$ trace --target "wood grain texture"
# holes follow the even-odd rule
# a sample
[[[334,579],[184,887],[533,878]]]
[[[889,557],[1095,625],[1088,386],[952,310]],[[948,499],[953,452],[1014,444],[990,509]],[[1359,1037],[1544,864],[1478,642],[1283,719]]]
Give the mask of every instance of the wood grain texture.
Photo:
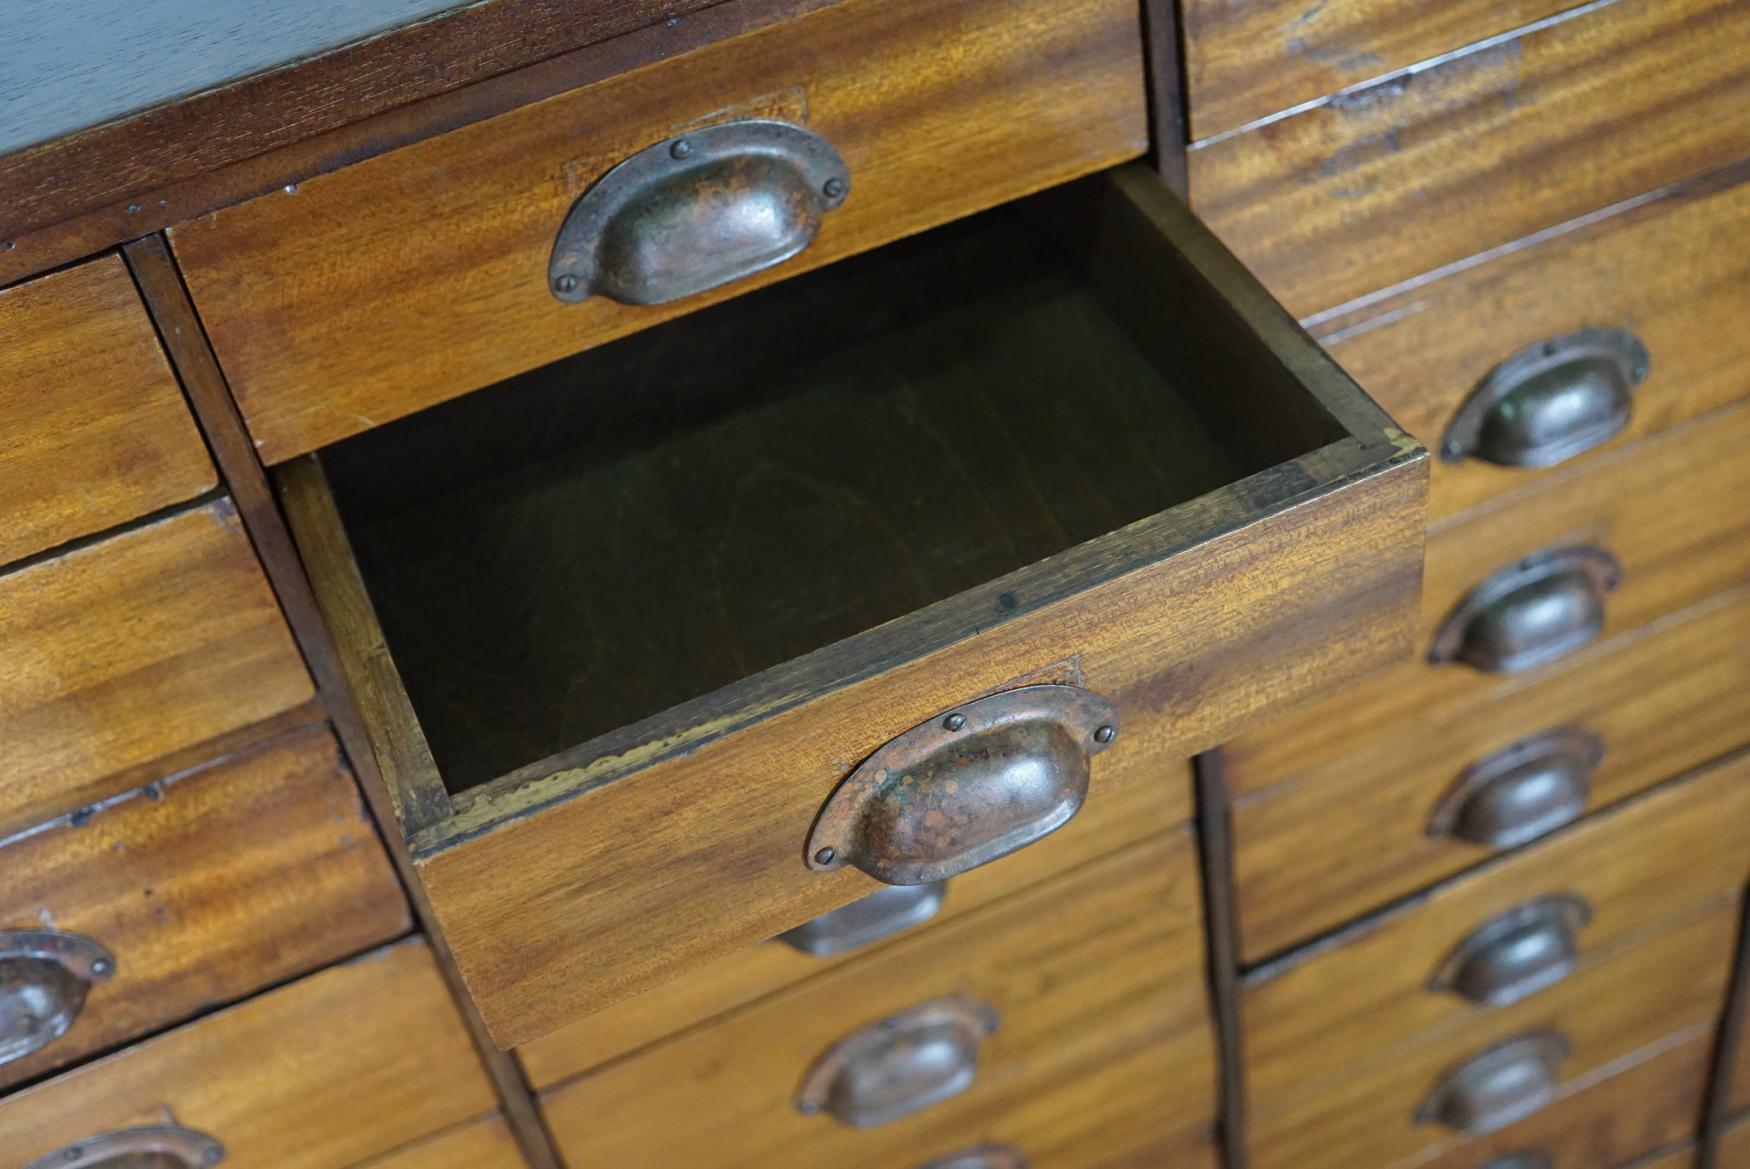
[[[1684,1142],[1667,1149],[1659,1150],[1621,1166],[1620,1169],[1696,1169],[1700,1164],[1697,1147],[1694,1142]]]
[[[1684,1145],[1670,1154],[1673,1164],[1660,1163],[1659,1169],[1676,1169],[1682,1158],[1690,1158],[1708,1073],[1711,1044],[1706,1033],[1679,1032],[1675,1041],[1644,1058],[1637,1052],[1620,1071],[1614,1066],[1564,1085],[1564,1093],[1542,1111],[1494,1133],[1473,1138],[1422,1164],[1426,1169],[1484,1169],[1494,1158],[1533,1149],[1548,1154],[1557,1169],[1609,1166],[1624,1169],[1640,1158],[1668,1146]]]
[[[108,256],[0,291],[0,335],[7,339],[0,361],[0,432],[5,435],[0,470],[0,562],[14,560],[191,498],[216,485],[216,475],[127,271],[116,256]]]
[[[86,815],[51,823],[0,846],[0,867],[10,875],[0,893],[0,929],[56,928],[94,938],[116,957],[116,973],[93,989],[72,1030],[34,1055],[0,1066],[0,1085],[13,1084],[393,938],[411,928],[406,902],[335,742],[324,727],[298,729]]]
[[[696,1032],[548,1092],[542,1104],[570,1164],[642,1167],[816,1166],[824,1162],[858,1168],[914,1163],[987,1140],[1013,1144],[1038,1164],[1072,1168],[1153,1164],[1214,1166],[1209,1140],[1216,1076],[1205,992],[1197,875],[1191,835],[1182,829],[1077,871],[1036,891],[1005,900],[827,973]],[[998,1010],[1001,1027],[981,1046],[976,1077],[964,1094],[879,1128],[854,1130],[825,1115],[803,1117],[792,1102],[798,1083],[815,1058],[840,1037],[913,1004],[944,995],[969,996]]]
[[[89,1135],[145,1124],[177,1123],[211,1135],[225,1145],[225,1166],[241,1169],[345,1169],[432,1133],[493,1111],[494,1097],[427,947],[417,939],[371,952],[0,1100],[0,1130],[6,1131],[8,1163],[23,1165]]]
[[[1741,588],[1605,642],[1526,684],[1481,690],[1448,708],[1437,722],[1405,719],[1355,741],[1348,753],[1299,768],[1281,782],[1249,793],[1233,807],[1237,883],[1246,960],[1254,963],[1488,859],[1494,850],[1425,831],[1434,808],[1467,766],[1543,730],[1579,726],[1603,740],[1606,755],[1590,780],[1587,808],[1595,811],[1750,743],[1750,591]]]
[[[1629,329],[1649,348],[1650,374],[1634,394],[1631,421],[1611,445],[1633,442],[1750,396],[1750,340],[1741,324],[1750,314],[1750,254],[1721,242],[1750,236],[1750,164],[1736,164],[1712,175],[1575,220],[1554,233],[1440,278],[1321,321],[1313,333],[1399,423],[1434,450],[1464,398],[1495,366],[1527,347],[1589,326]],[[1449,516],[1540,477],[1536,470],[1499,467],[1474,459],[1455,464],[1440,460],[1432,466],[1430,520]]]
[[[1305,1061],[1315,1051],[1332,1080],[1354,1075],[1363,1068],[1389,1063],[1395,1053],[1439,1035],[1487,1033],[1499,1011],[1428,986],[1443,962],[1474,931],[1515,907],[1549,895],[1576,895],[1589,905],[1593,918],[1578,934],[1581,966],[1609,964],[1615,952],[1675,917],[1729,900],[1734,902],[1750,872],[1750,755],[1743,755],[1587,820],[1534,846],[1439,887],[1414,902],[1247,975],[1241,1005],[1250,1100],[1260,1108],[1316,1086]]]
[[[694,1025],[891,946],[897,939],[835,956],[809,956],[779,942],[756,943],[518,1048],[517,1054],[533,1086],[544,1088]],[[928,925],[898,937],[934,935],[978,908],[1147,837],[1170,831],[1189,820],[1191,787],[1188,765],[1175,783],[1163,773],[1162,782],[1124,787],[1091,804],[1059,832],[1013,855],[950,880],[943,908]]]
[[[0,669],[0,739],[8,744],[0,769],[0,829],[25,827],[112,793],[110,776],[282,712],[312,698],[311,684],[231,503],[222,498],[0,575],[0,643],[8,648]]]
[[[1620,951],[1610,960],[1587,966],[1553,989],[1492,1013],[1483,1025],[1458,1028],[1398,1051],[1391,1059],[1351,1068],[1349,1074],[1320,1077],[1336,1068],[1318,1049],[1304,1049],[1300,1056],[1308,1086],[1270,1100],[1253,1093],[1248,1140],[1252,1169],[1323,1169],[1360,1164],[1396,1167],[1422,1163],[1462,1144],[1465,1137],[1435,1124],[1416,1124],[1413,1115],[1443,1074],[1499,1042],[1528,1032],[1555,1031],[1569,1039],[1572,1054],[1560,1064],[1558,1093],[1565,1094],[1672,1044],[1711,1037],[1722,999],[1737,906],[1726,902]]]
[[[956,0],[922,13],[895,0],[849,1],[589,86],[387,154],[177,227],[171,236],[198,306],[265,461],[272,463],[716,300],[1140,153],[1147,146],[1136,6],[1116,0],[1049,4],[1039,0]],[[566,306],[551,296],[544,275],[555,232],[575,198],[616,161],[686,125],[751,115],[800,120],[838,146],[852,171],[853,194],[798,259],[724,289],[665,306],[632,308],[599,299]]]
[[[1239,5],[1222,0],[1185,0],[1183,14],[1187,83],[1194,141],[1226,133],[1253,121],[1350,88],[1579,5],[1573,0],[1454,0],[1436,5],[1408,5],[1388,0],[1336,0],[1320,4],[1297,0],[1267,0]]]
[[[423,1139],[355,1167],[355,1169],[522,1169],[526,1164],[504,1119],[499,1116],[491,1116],[469,1122]]]
[[[1609,548],[1623,564],[1623,583],[1606,601],[1605,629],[1595,646],[1750,580],[1750,467],[1735,455],[1750,441],[1750,409],[1738,407],[1624,448],[1602,453],[1463,518],[1436,527],[1429,535],[1418,644],[1425,648],[1440,620],[1487,573],[1538,549],[1591,542]],[[1332,697],[1302,706],[1257,732],[1243,733],[1228,745],[1231,784],[1236,800],[1353,754],[1374,735],[1412,725],[1438,726],[1494,696],[1508,697],[1575,664],[1594,660],[1583,652],[1520,675],[1487,674],[1457,665],[1433,667],[1420,660],[1401,664]]]
[[[1724,1130],[1719,1141],[1714,1169],[1750,1169],[1750,1114],[1737,1119]]]
[[[1750,135],[1740,114],[1750,97],[1750,10],[1736,0],[1614,0],[1519,37],[1445,59],[1429,68],[1356,90],[1281,120],[1193,147],[1189,157],[1192,205],[1297,316],[1306,317],[1625,198],[1713,169],[1750,152]]]

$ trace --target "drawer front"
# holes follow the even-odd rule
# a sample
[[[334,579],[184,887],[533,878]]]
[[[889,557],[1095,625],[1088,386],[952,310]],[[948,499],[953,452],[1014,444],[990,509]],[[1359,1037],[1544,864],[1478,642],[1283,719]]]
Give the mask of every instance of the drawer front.
[[[41,1032],[25,1044],[33,1049],[0,1064],[0,1085],[12,1084],[395,937],[411,928],[405,899],[334,740],[323,727],[306,727],[78,818],[48,825],[0,847],[0,868],[9,874],[0,894],[0,947],[41,947],[45,925],[98,944],[111,974],[66,982],[67,967],[39,965],[37,984],[74,1010],[70,1028],[57,1037]]]
[[[0,290],[0,335],[8,339],[0,360],[0,432],[6,436],[6,457],[0,468],[0,514],[7,518],[0,536],[0,563],[11,561],[191,498],[216,485],[215,471],[122,259],[111,255]]]
[[[1750,11],[1735,0],[1619,0],[1570,10],[1573,14],[1500,42],[1486,41],[1413,74],[1390,78],[1250,130],[1193,146],[1188,159],[1192,205],[1293,313],[1304,318],[1632,196],[1714,169],[1747,153],[1741,113],[1750,97]]]
[[[1386,0],[1357,0],[1311,7],[1296,0],[1266,0],[1240,5],[1218,0],[1186,0],[1181,6],[1188,108],[1193,140],[1230,132],[1250,122],[1274,114],[1548,17],[1568,6],[1565,0],[1455,0],[1439,5],[1408,5]]]
[[[8,1156],[23,1166],[94,1135],[172,1122],[221,1143],[225,1169],[344,1169],[495,1109],[497,1102],[430,952],[420,941],[411,940],[339,965],[0,1100],[0,1127],[8,1136]]]
[[[1489,461],[1572,459],[1567,451],[1627,442],[1680,424],[1750,396],[1750,339],[1740,325],[1750,314],[1750,255],[1720,242],[1750,237],[1750,163],[1740,163],[1649,200],[1631,200],[1600,216],[1584,216],[1563,230],[1319,324],[1314,334],[1399,423],[1438,452],[1456,421],[1467,434],[1474,418],[1501,438],[1454,439],[1460,454],[1443,453],[1433,467],[1429,513],[1433,521],[1519,487],[1541,473],[1533,467]],[[1592,411],[1564,424],[1540,421],[1567,394],[1586,394]],[[1645,352],[1644,379],[1635,384],[1636,363],[1615,347],[1631,337]],[[1531,411],[1520,432],[1503,426],[1508,410]],[[1551,360],[1525,357],[1552,342],[1560,348]],[[1612,329],[1609,338],[1581,332]]]
[[[1206,997],[1193,842],[1183,830],[1085,867],[1045,888],[970,913],[952,925],[900,942],[726,1018],[547,1092],[541,1101],[555,1138],[570,1163],[629,1166],[875,1166],[911,1165],[989,1141],[1014,1147],[1035,1164],[1070,1167],[1157,1164],[1215,1165],[1209,1129],[1214,1114],[1216,1073]],[[945,1077],[920,1075],[883,1110],[855,1084],[888,1060],[897,1076],[906,1064],[876,1044],[842,1076],[828,1068],[827,1106],[808,1115],[797,1104],[805,1075],[836,1043],[919,1004],[951,997],[995,1010],[997,1029],[977,1044],[971,1081],[957,1094],[923,1105]],[[840,1116],[875,1122],[859,1129]]]
[[[0,770],[0,829],[17,829],[68,812],[114,791],[109,777],[256,722],[309,700],[314,690],[230,500],[219,500],[0,576],[0,643],[7,651],[0,673],[0,740],[7,744]]]
[[[1574,1080],[1546,1109],[1498,1131],[1465,1142],[1428,1161],[1418,1163],[1428,1169],[1486,1169],[1496,1158],[1525,1153],[1546,1155],[1550,1169],[1622,1168],[1655,1150],[1692,1140],[1696,1132],[1707,1082],[1712,1047],[1710,1027],[1683,1031],[1656,1045],[1656,1054],[1635,1060],[1626,1068],[1607,1067],[1595,1076]]]
[[[1141,153],[1147,143],[1138,12],[1123,0],[956,0],[920,10],[899,0],[849,1],[588,86],[210,215],[172,231],[175,251],[264,460],[276,462],[709,302]],[[835,146],[849,170],[849,194],[798,258],[754,278],[662,306],[627,306],[599,296],[564,304],[548,289],[547,270],[556,235],[574,201],[617,162],[684,129],[750,116],[800,123]]]
[[[872,950],[876,942],[827,953],[810,952],[776,939],[734,953],[522,1046],[517,1053],[532,1084],[541,1088],[597,1066],[692,1025],[796,984]],[[1190,774],[1186,764],[1175,777],[1165,768],[1159,782],[1131,784],[1091,802],[1062,830],[1010,856],[948,880],[939,895],[939,907],[928,920],[932,933],[972,910],[1153,835],[1175,829],[1189,818]],[[920,902],[908,900],[884,937],[912,937],[909,915]]]
[[[1745,754],[1584,822],[1573,829],[1443,886],[1416,903],[1252,973],[1245,978],[1242,1007],[1250,1095],[1264,1102],[1288,1095],[1307,1082],[1306,1054],[1315,1051],[1334,1073],[1373,1061],[1429,1032],[1460,1030],[1473,1034],[1491,1030],[1497,1005],[1545,993],[1583,965],[1608,962],[1613,951],[1675,916],[1736,896],[1750,872],[1750,754]]]
[[[1715,1169],[1750,1169],[1750,1116],[1744,1116],[1737,1119],[1726,1127],[1720,1138],[1715,1161]]]
[[[1332,1076],[1336,1059],[1318,1047],[1303,1049],[1299,1056],[1305,1080],[1294,1092],[1272,1099],[1249,1086],[1249,1162],[1258,1169],[1322,1169],[1359,1164],[1389,1167],[1421,1162],[1508,1121],[1521,1108],[1542,1112],[1548,1104],[1607,1073],[1653,1053],[1672,1040],[1710,1037],[1723,1000],[1738,907],[1728,902],[1643,939],[1607,959],[1581,969],[1557,987],[1490,1014],[1473,1026],[1460,1026],[1394,1052],[1391,1057]],[[1499,1104],[1472,1104],[1479,1120],[1469,1133],[1430,1118],[1442,1088],[1491,1053],[1514,1069],[1518,1092]],[[1559,1045],[1547,1064],[1535,1062],[1514,1045],[1544,1041]],[[1464,1100],[1449,1100],[1439,1105],[1456,1124]]]
[[[1338,758],[1313,762],[1273,785],[1241,794],[1232,812],[1235,881],[1244,958],[1258,962],[1568,822],[1750,744],[1750,590],[1738,589],[1583,652],[1563,668],[1519,685],[1484,691],[1447,709],[1437,722],[1395,722]],[[1495,824],[1486,811],[1541,784],[1557,785],[1546,801],[1530,800]],[[1234,761],[1234,778],[1253,779],[1243,760]],[[1454,829],[1432,832],[1437,819]]]
[[[368,1169],[523,1169],[526,1163],[506,1123],[500,1116],[495,1115],[466,1123],[399,1149],[369,1163]]]
[[[1463,521],[1439,526],[1429,534],[1417,657],[1428,654],[1444,621],[1491,574],[1509,574],[1522,558],[1585,546],[1606,550],[1620,565],[1620,585],[1604,596],[1595,646],[1750,581],[1750,465],[1738,455],[1750,441],[1750,408],[1738,407],[1629,447],[1601,454]],[[1562,638],[1543,643],[1554,649],[1575,648],[1517,672],[1494,672],[1455,662],[1432,666],[1425,659],[1405,662],[1335,696],[1297,708],[1260,731],[1241,734],[1229,746],[1229,782],[1238,799],[1362,750],[1376,736],[1413,725],[1439,726],[1488,695],[1505,696],[1582,660],[1577,637],[1595,626],[1597,587],[1589,576],[1558,572],[1549,579],[1576,586],[1564,596]]]

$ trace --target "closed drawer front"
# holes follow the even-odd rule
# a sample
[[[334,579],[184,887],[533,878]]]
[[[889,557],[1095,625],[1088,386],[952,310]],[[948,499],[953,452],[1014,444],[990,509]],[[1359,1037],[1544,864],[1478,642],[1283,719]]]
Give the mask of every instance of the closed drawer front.
[[[114,775],[226,734],[310,700],[314,690],[230,500],[220,499],[0,576],[0,643],[7,651],[0,673],[0,738],[7,746],[0,764],[0,829],[20,829],[115,792]]]
[[[1584,667],[1583,651],[1750,581],[1750,464],[1737,455],[1750,441],[1750,408],[1737,407],[1626,448],[1600,454],[1470,517],[1434,528],[1428,539],[1417,660],[1406,661],[1338,695],[1296,709],[1259,732],[1240,734],[1228,749],[1230,787],[1239,799],[1361,751],[1374,737],[1424,725],[1438,727],[1491,696],[1507,697],[1559,671]],[[1479,663],[1473,667],[1460,656],[1437,665],[1426,659],[1443,640],[1448,648]],[[1615,561],[1620,579],[1613,590],[1603,553]],[[1471,617],[1484,597],[1495,616]]]
[[[1750,590],[1738,589],[1582,652],[1562,668],[1518,685],[1504,684],[1452,705],[1437,722],[1398,721],[1331,760],[1319,760],[1255,791],[1250,785],[1263,779],[1241,758],[1233,760],[1230,776],[1246,784],[1232,812],[1235,876],[1244,958],[1259,961],[1649,787],[1750,744]]]
[[[1146,136],[1138,12],[1124,0],[951,0],[924,13],[902,0],[850,0],[617,76],[259,198],[174,229],[173,245],[264,460],[278,461],[727,295],[1142,153]],[[568,208],[613,165],[644,148],[711,123],[749,118],[801,123],[836,149],[850,175],[801,257],[757,279],[655,308],[594,295],[582,304],[562,303],[549,288],[548,263]],[[701,245],[726,249],[749,224],[731,222]],[[773,204],[795,192],[773,188]]]
[[[1410,905],[1247,975],[1242,1000],[1249,1094],[1264,1103],[1288,1096],[1309,1084],[1305,1058],[1314,1051],[1331,1076],[1388,1059],[1391,1052],[1433,1033],[1487,1033],[1497,1009],[1525,998],[1558,993],[1560,983],[1588,964],[1609,965],[1612,953],[1672,919],[1737,896],[1750,872],[1750,840],[1741,829],[1750,819],[1750,755],[1743,755],[1658,790],[1442,887]]]
[[[129,274],[119,257],[111,255],[0,290],[0,335],[7,339],[0,361],[0,433],[5,434],[6,456],[0,468],[0,514],[7,518],[0,536],[0,563],[11,561],[194,497],[216,484],[214,470]]]
[[[1710,1064],[1712,1029],[1706,1026],[1681,1032],[1661,1042],[1650,1056],[1640,1053],[1562,1086],[1562,1093],[1543,1110],[1498,1131],[1469,1140],[1420,1165],[1430,1169],[1507,1169],[1514,1163],[1498,1164],[1495,1159],[1524,1156],[1548,1158],[1531,1164],[1552,1169],[1625,1168],[1642,1157],[1671,1146],[1684,1146],[1673,1154],[1680,1158],[1694,1155],[1688,1146],[1698,1128]]]
[[[1036,891],[979,910],[942,929],[901,942],[696,1031],[547,1092],[541,1099],[550,1126],[569,1163],[633,1166],[916,1166],[983,1143],[1010,1147],[1034,1164],[1070,1167],[1157,1164],[1214,1166],[1211,1138],[1216,1070],[1206,999],[1194,843],[1182,830],[1091,865]],[[946,1001],[988,1015],[989,1033],[953,1046],[920,1028],[918,1006]]]
[[[306,727],[86,814],[44,826],[0,846],[0,869],[9,875],[0,893],[0,951],[24,960],[8,964],[7,993],[40,996],[56,1008],[31,1020],[8,1016],[13,1031],[0,1037],[0,1085],[17,1082],[405,933],[410,924],[405,900],[332,736],[323,727]],[[65,960],[48,958],[60,945],[73,948]]]
[[[881,913],[847,917],[854,907],[833,912],[788,935],[735,952],[525,1045],[517,1053],[531,1082],[539,1088],[576,1075],[670,1034],[814,976],[868,952],[889,938],[911,937],[919,928],[935,931],[972,910],[1130,844],[1179,826],[1186,820],[1184,798],[1192,788],[1187,764],[1176,777],[1165,767],[1157,781],[1124,786],[1092,802],[1061,830],[1018,852],[938,884],[882,890],[855,907],[883,906]]]
[[[1750,166],[1734,164],[1704,178],[1576,220],[1562,230],[1347,313],[1321,320],[1313,333],[1403,427],[1441,454],[1433,468],[1429,514],[1434,521],[1521,486],[1541,472],[1610,441],[1619,444],[1672,427],[1750,396],[1750,341],[1741,325],[1750,314],[1750,255],[1720,242],[1750,237]]]
[[[1523,36],[1485,41],[1417,71],[1381,80],[1253,129],[1193,145],[1189,159],[1192,205],[1295,314],[1304,318],[1627,198],[1724,165],[1747,153],[1741,113],[1750,95],[1750,11],[1735,0],[1620,0],[1571,8],[1568,18],[1530,26]]]
[[[1625,946],[1605,959],[1579,968],[1556,987],[1400,1048],[1386,1058],[1344,1067],[1321,1047],[1303,1048],[1298,1057],[1305,1080],[1292,1092],[1271,1099],[1254,1085],[1248,1086],[1250,1163],[1260,1169],[1313,1169],[1361,1164],[1389,1167],[1416,1164],[1543,1109],[1613,1069],[1649,1055],[1672,1040],[1709,1039],[1723,1001],[1738,911],[1737,903],[1724,903]]]
[[[466,1123],[422,1139],[369,1162],[357,1169],[523,1169],[526,1163],[505,1121],[498,1114]]]
[[[1738,1117],[1729,1124],[1721,1135],[1715,1161],[1716,1169],[1750,1169],[1750,1116]]]
[[[497,1103],[428,948],[410,940],[326,970],[0,1100],[0,1128],[6,1132],[8,1158],[26,1166],[94,1136],[169,1123],[220,1144],[226,1169],[344,1169],[493,1110]]]
[[[1424,456],[1301,334],[1145,169],[1130,166],[763,290],[353,440],[281,471],[282,493],[435,909],[495,1039],[513,1047],[888,885],[950,877],[1046,834],[1088,800],[1135,783],[1167,787],[1175,821],[1190,814],[1182,763],[1272,707],[1401,657],[1419,578]],[[1049,759],[1048,770],[961,767],[960,759]],[[1027,775],[1053,777],[1016,803],[992,793]]]

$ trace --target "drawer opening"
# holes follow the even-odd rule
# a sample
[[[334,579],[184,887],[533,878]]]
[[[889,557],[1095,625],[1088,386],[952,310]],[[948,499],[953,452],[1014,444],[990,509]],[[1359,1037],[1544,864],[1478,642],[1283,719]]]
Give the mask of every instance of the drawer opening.
[[[456,793],[666,712],[1310,452],[1343,436],[1342,427],[1283,372],[1234,365],[1218,383],[1195,351],[1222,350],[1221,324],[1150,271],[1165,249],[1128,240],[1108,181],[1099,178],[999,208],[655,327],[342,442],[320,457],[382,632],[445,786]],[[1019,601],[1000,593],[989,621]]]

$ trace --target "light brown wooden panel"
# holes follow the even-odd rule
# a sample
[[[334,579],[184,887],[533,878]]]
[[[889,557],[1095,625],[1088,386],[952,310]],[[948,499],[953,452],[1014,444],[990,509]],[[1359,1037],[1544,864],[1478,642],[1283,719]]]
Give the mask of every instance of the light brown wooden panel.
[[[547,1086],[644,1046],[664,1036],[770,994],[871,952],[872,948],[831,956],[809,956],[776,941],[752,945],[518,1048],[518,1056],[535,1087]],[[1127,785],[1090,802],[1065,828],[1028,848],[950,880],[942,909],[925,929],[934,932],[981,906],[1135,842],[1172,829],[1189,819],[1190,769],[1184,765],[1176,782],[1165,768],[1160,781]]]
[[[90,1135],[146,1124],[176,1123],[206,1133],[224,1144],[226,1169],[343,1169],[446,1127],[492,1112],[497,1103],[428,948],[417,939],[377,950],[0,1100],[0,1121],[9,1157],[22,1165]]]
[[[1348,753],[1299,768],[1282,782],[1244,796],[1233,809],[1234,862],[1244,957],[1257,961],[1488,859],[1493,850],[1425,831],[1433,810],[1466,766],[1546,729],[1576,726],[1601,738],[1606,754],[1590,779],[1587,808],[1594,811],[1750,743],[1750,590],[1741,588],[1599,645],[1530,682],[1476,691],[1432,721],[1403,720],[1355,742]]]
[[[1295,115],[1194,147],[1189,156],[1192,205],[1291,310],[1303,318],[1609,204],[1712,169],[1750,152],[1742,111],[1750,97],[1750,9],[1736,0],[1614,0],[1520,37],[1443,60],[1431,68],[1351,92]]]
[[[1698,1129],[1712,1050],[1711,1035],[1704,1031],[1663,1048],[1643,1058],[1641,1052],[1624,1061],[1629,1067],[1610,1065],[1594,1075],[1565,1084],[1563,1094],[1547,1108],[1497,1132],[1469,1140],[1428,1161],[1418,1163],[1426,1169],[1483,1169],[1496,1157],[1531,1150],[1547,1153],[1554,1169],[1590,1169],[1594,1167],[1621,1167],[1655,1150],[1691,1140]],[[1658,1169],[1673,1169],[1694,1151],[1686,1146],[1672,1155],[1672,1163],[1660,1160]]]
[[[0,738],[7,746],[0,760],[0,830],[22,828],[113,793],[110,776],[282,712],[313,697],[311,683],[230,500],[220,499],[0,576]]]
[[[1353,1074],[1358,1067],[1388,1061],[1391,1053],[1430,1034],[1490,1030],[1495,1010],[1428,986],[1445,959],[1475,930],[1513,908],[1550,895],[1577,895],[1591,908],[1591,920],[1578,934],[1581,963],[1609,962],[1611,953],[1672,917],[1737,896],[1750,874],[1750,753],[1694,775],[1447,884],[1408,906],[1258,970],[1244,979],[1241,1006],[1250,1097],[1270,1102],[1310,1086],[1306,1054],[1315,1051],[1333,1078]]]
[[[1591,325],[1629,329],[1647,346],[1651,372],[1634,394],[1632,418],[1614,446],[1653,434],[1750,396],[1750,334],[1741,326],[1750,316],[1750,249],[1725,244],[1750,237],[1750,166],[1736,165],[1713,176],[1570,223],[1562,232],[1320,323],[1314,334],[1398,422],[1435,451],[1462,400],[1494,367],[1525,348]],[[1429,519],[1450,515],[1537,478],[1541,472],[1471,460],[1433,465]]]
[[[416,1142],[356,1167],[356,1169],[522,1169],[526,1164],[508,1127],[502,1118],[495,1115],[470,1122]]]
[[[190,498],[216,485],[216,475],[132,282],[120,258],[112,255],[0,290],[0,434],[4,434],[4,457],[0,462],[0,563],[20,558]]]
[[[1750,1114],[1736,1118],[1722,1133],[1718,1147],[1714,1169],[1750,1169]]]
[[[1347,1076],[1321,1078],[1335,1066],[1318,1047],[1301,1049],[1299,1058],[1306,1086],[1272,1099],[1250,1092],[1248,1158],[1255,1169],[1332,1169],[1357,1165],[1398,1166],[1427,1160],[1463,1142],[1463,1136],[1436,1124],[1418,1124],[1413,1116],[1443,1074],[1497,1043],[1518,1035],[1541,1031],[1558,1031],[1571,1043],[1571,1054],[1559,1067],[1560,1094],[1614,1066],[1623,1066],[1651,1047],[1711,1036],[1722,1003],[1738,908],[1732,901],[1656,934],[1602,962],[1587,966],[1553,989],[1492,1013],[1483,1027],[1460,1027],[1429,1041],[1406,1046],[1389,1059],[1351,1068]]]
[[[921,7],[898,0],[848,0],[835,6],[561,95],[181,225],[171,232],[176,253],[262,455],[270,464],[690,309],[1143,152],[1146,136],[1138,9],[1124,0],[957,0]],[[569,306],[550,295],[545,274],[555,234],[576,197],[617,161],[688,126],[743,116],[799,120],[837,145],[850,168],[852,191],[843,208],[826,216],[819,237],[797,259],[731,287],[659,307],[625,307],[600,298]]]
[[[406,901],[336,743],[325,727],[313,726],[292,732],[86,815],[55,823],[0,846],[0,929],[54,928],[84,935],[104,945],[117,961],[114,975],[94,987],[70,1032],[30,1057],[0,1066],[0,1084],[12,1084],[395,937],[411,928]]]
[[[987,1140],[1015,1145],[1037,1164],[1071,1168],[1137,1164],[1214,1165],[1207,1134],[1215,1103],[1215,1066],[1205,990],[1199,893],[1192,836],[1182,830],[1089,865],[1048,886],[967,915],[954,924],[900,942],[718,1022],[553,1090],[542,1099],[554,1135],[571,1164],[634,1167],[816,1166],[873,1167],[917,1162]],[[878,1128],[854,1130],[827,1115],[803,1116],[792,1101],[799,1082],[816,1057],[840,1037],[915,1003],[945,995],[970,996],[1000,1012],[1000,1029],[983,1043],[973,1084],[960,1096]]]
[[[1603,453],[1460,520],[1435,527],[1428,539],[1418,646],[1425,651],[1439,623],[1466,593],[1491,572],[1539,549],[1591,543],[1608,548],[1623,564],[1622,585],[1607,598],[1603,639],[1628,632],[1750,580],[1750,462],[1738,456],[1750,441],[1750,408],[1738,407],[1630,446]],[[1438,726],[1491,696],[1503,699],[1588,657],[1576,654],[1519,675],[1488,674],[1455,664],[1432,666],[1416,659],[1384,671],[1342,693],[1302,706],[1256,732],[1241,735],[1228,745],[1229,783],[1239,799],[1350,755],[1375,736],[1413,725]]]
[[[1239,5],[1228,0],[1185,0],[1181,6],[1188,108],[1193,139],[1203,139],[1500,34],[1577,5],[1577,0],[1452,0],[1439,4],[1406,4],[1396,0],[1257,0]]]

